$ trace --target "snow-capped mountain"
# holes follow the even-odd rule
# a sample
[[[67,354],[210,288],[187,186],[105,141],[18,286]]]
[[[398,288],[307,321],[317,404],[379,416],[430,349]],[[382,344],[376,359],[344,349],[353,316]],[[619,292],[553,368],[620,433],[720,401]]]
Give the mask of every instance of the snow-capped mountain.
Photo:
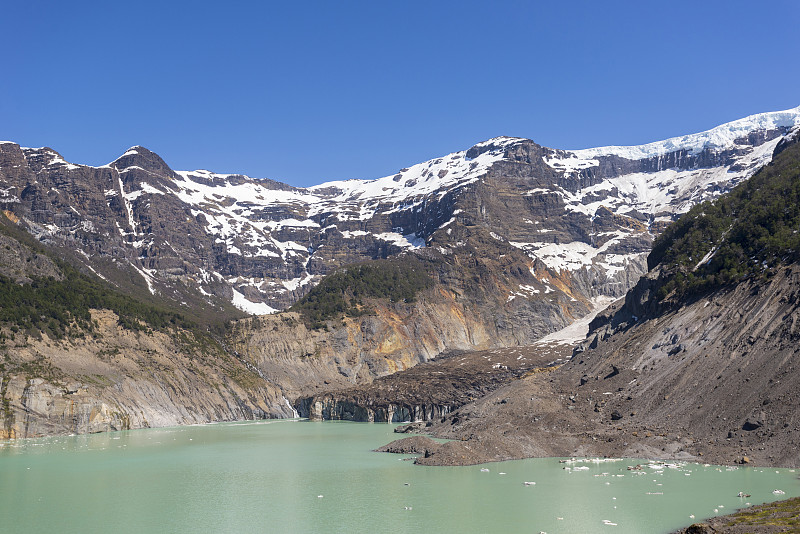
[[[50,148],[22,148],[13,142],[0,142],[0,202],[7,215],[21,220],[39,239],[75,251],[87,267],[118,285],[139,283],[151,293],[179,302],[227,302],[249,313],[267,313],[288,307],[330,271],[345,264],[415,251],[456,263],[483,251],[474,229],[481,229],[501,248],[525,252],[534,282],[503,288],[508,305],[518,298],[532,299],[556,290],[581,301],[600,295],[621,296],[644,271],[644,257],[655,233],[694,204],[723,193],[768,163],[780,138],[800,124],[800,107],[791,110],[755,115],[700,133],[634,147],[605,147],[570,151],[544,148],[527,139],[498,137],[461,151],[415,165],[379,179],[329,182],[309,188],[296,188],[275,181],[206,171],[173,171],[159,156],[138,145],[104,167],[91,167],[69,163]]]

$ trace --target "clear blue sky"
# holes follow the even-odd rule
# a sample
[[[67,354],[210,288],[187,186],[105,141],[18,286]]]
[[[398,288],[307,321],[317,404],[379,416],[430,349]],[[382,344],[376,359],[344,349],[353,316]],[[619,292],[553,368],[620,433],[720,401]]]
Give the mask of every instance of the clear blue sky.
[[[335,179],[381,177],[418,162],[459,150],[498,134],[527,137],[543,145],[568,149],[614,144],[639,144],[706,129],[754,113],[800,106],[800,3],[795,0],[622,2],[407,1],[205,2],[44,2],[28,0],[5,2],[0,15],[0,138],[29,146],[50,146],[75,163],[101,165],[116,158],[132,145],[143,145],[160,154],[172,168],[237,172],[304,186]]]

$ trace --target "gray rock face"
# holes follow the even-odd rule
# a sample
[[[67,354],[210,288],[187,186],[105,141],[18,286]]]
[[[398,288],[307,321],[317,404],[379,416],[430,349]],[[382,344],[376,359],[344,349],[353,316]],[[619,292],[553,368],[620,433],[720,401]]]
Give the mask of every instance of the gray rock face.
[[[706,132],[650,145],[567,151],[550,149],[525,139],[497,138],[376,180],[333,182],[303,190],[273,181],[201,171],[173,171],[157,154],[135,146],[113,162],[97,168],[71,164],[50,148],[31,149],[0,142],[0,209],[23,230],[127,292],[140,293],[220,318],[260,313],[286,308],[306,293],[322,276],[341,266],[365,260],[415,254],[429,265],[436,283],[413,304],[380,304],[377,316],[329,322],[328,331],[310,331],[289,313],[236,322],[228,342],[240,359],[233,375],[225,375],[231,389],[221,397],[201,395],[195,404],[183,393],[195,382],[187,377],[167,387],[134,381],[113,382],[126,393],[103,387],[74,405],[74,393],[59,399],[57,382],[30,383],[17,377],[4,380],[21,411],[11,419],[18,436],[23,413],[41,415],[26,420],[62,421],[52,428],[87,430],[293,413],[286,399],[317,398],[299,406],[342,417],[389,419],[437,418],[456,405],[450,401],[388,402],[384,408],[318,397],[330,389],[362,384],[453,351],[526,345],[587,313],[595,296],[622,296],[646,269],[644,259],[654,236],[673,218],[696,203],[725,192],[769,160],[782,135],[800,121],[800,111],[752,117]],[[21,282],[53,271],[46,260],[28,262],[11,244],[0,257],[0,273]],[[259,375],[259,381],[244,388],[230,376]],[[650,299],[643,295],[638,304],[644,317]],[[691,346],[681,340],[684,348],[668,357],[680,357]],[[606,335],[618,327],[609,316]],[[140,402],[151,411],[133,409]]]
[[[0,275],[7,277],[19,284],[31,282],[33,278],[44,278],[51,277],[60,280],[64,277],[56,265],[46,256],[32,251],[28,248],[23,246],[16,240],[4,235],[0,235],[0,271]]]
[[[56,434],[87,433],[115,430],[273,417],[292,417],[295,413],[278,388],[264,380],[243,362],[226,353],[187,348],[181,341],[180,331],[174,337],[158,332],[147,333],[124,330],[117,323],[117,317],[108,311],[95,311],[92,316],[97,326],[93,336],[59,340],[29,338],[22,333],[3,339],[3,365],[0,369],[0,439],[31,437]]]
[[[536,278],[562,282],[551,286],[553,291],[567,291],[571,298],[585,299],[600,295],[622,296],[643,271],[643,255],[662,226],[697,202],[723,193],[764,164],[782,135],[799,122],[800,112],[794,110],[746,118],[710,131],[640,147],[613,147],[572,152],[547,148],[525,139],[496,138],[460,152],[419,164],[379,180],[334,182],[306,189],[240,175],[221,175],[206,171],[174,172],[159,156],[142,147],[133,147],[113,162],[97,168],[71,164],[50,148],[30,149],[11,143],[0,143],[0,204],[40,239],[78,252],[77,259],[122,287],[147,291],[174,302],[224,309],[232,305],[251,313],[285,308],[304,295],[320,278],[339,266],[427,247],[461,258],[461,241],[452,237],[463,227],[479,226],[510,247],[516,247],[540,262]],[[505,297],[528,298],[519,288],[509,288]]]

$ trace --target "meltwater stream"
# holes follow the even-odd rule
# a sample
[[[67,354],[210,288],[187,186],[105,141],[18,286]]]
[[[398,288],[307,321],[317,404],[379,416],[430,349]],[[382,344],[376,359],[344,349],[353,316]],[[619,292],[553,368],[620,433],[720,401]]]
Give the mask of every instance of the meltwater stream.
[[[236,532],[316,532],[411,533],[430,532],[665,533],[705,517],[729,513],[746,505],[800,495],[800,483],[794,470],[687,465],[649,465],[637,460],[561,463],[556,459],[536,459],[463,467],[419,467],[395,455],[370,452],[397,437],[391,424],[291,421],[284,420],[129,431],[94,435],[0,442],[0,532]],[[628,465],[643,464],[640,471],[628,471]],[[740,499],[739,491],[752,496]]]

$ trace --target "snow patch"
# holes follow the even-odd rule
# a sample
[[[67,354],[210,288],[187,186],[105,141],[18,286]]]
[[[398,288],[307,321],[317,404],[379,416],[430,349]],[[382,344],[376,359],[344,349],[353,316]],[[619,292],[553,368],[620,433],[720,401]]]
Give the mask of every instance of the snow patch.
[[[303,286],[304,286],[313,281],[313,276],[307,274],[303,277],[299,277],[289,280],[285,280],[281,281],[281,285],[288,291],[294,291]]]
[[[139,267],[132,263],[129,264],[143,277],[150,293],[155,295],[154,282],[154,278],[151,270],[146,270]]]
[[[711,260],[715,254],[716,250],[716,247],[712,247],[712,249],[697,263],[693,269],[693,271],[697,269]]]
[[[536,341],[534,345],[552,344],[567,345],[575,345],[584,340],[588,334],[589,328],[589,324],[595,317],[599,313],[609,306],[616,299],[606,296],[599,296],[593,298],[591,302],[592,308],[589,313],[561,330],[552,333]]]
[[[413,234],[402,235],[394,232],[386,232],[379,234],[375,234],[375,238],[385,241],[391,242],[399,247],[412,250],[426,247],[424,238],[417,237]]]
[[[237,308],[247,313],[255,315],[262,315],[274,313],[278,311],[264,303],[255,303],[246,298],[245,295],[233,288],[233,293],[232,304]]]

